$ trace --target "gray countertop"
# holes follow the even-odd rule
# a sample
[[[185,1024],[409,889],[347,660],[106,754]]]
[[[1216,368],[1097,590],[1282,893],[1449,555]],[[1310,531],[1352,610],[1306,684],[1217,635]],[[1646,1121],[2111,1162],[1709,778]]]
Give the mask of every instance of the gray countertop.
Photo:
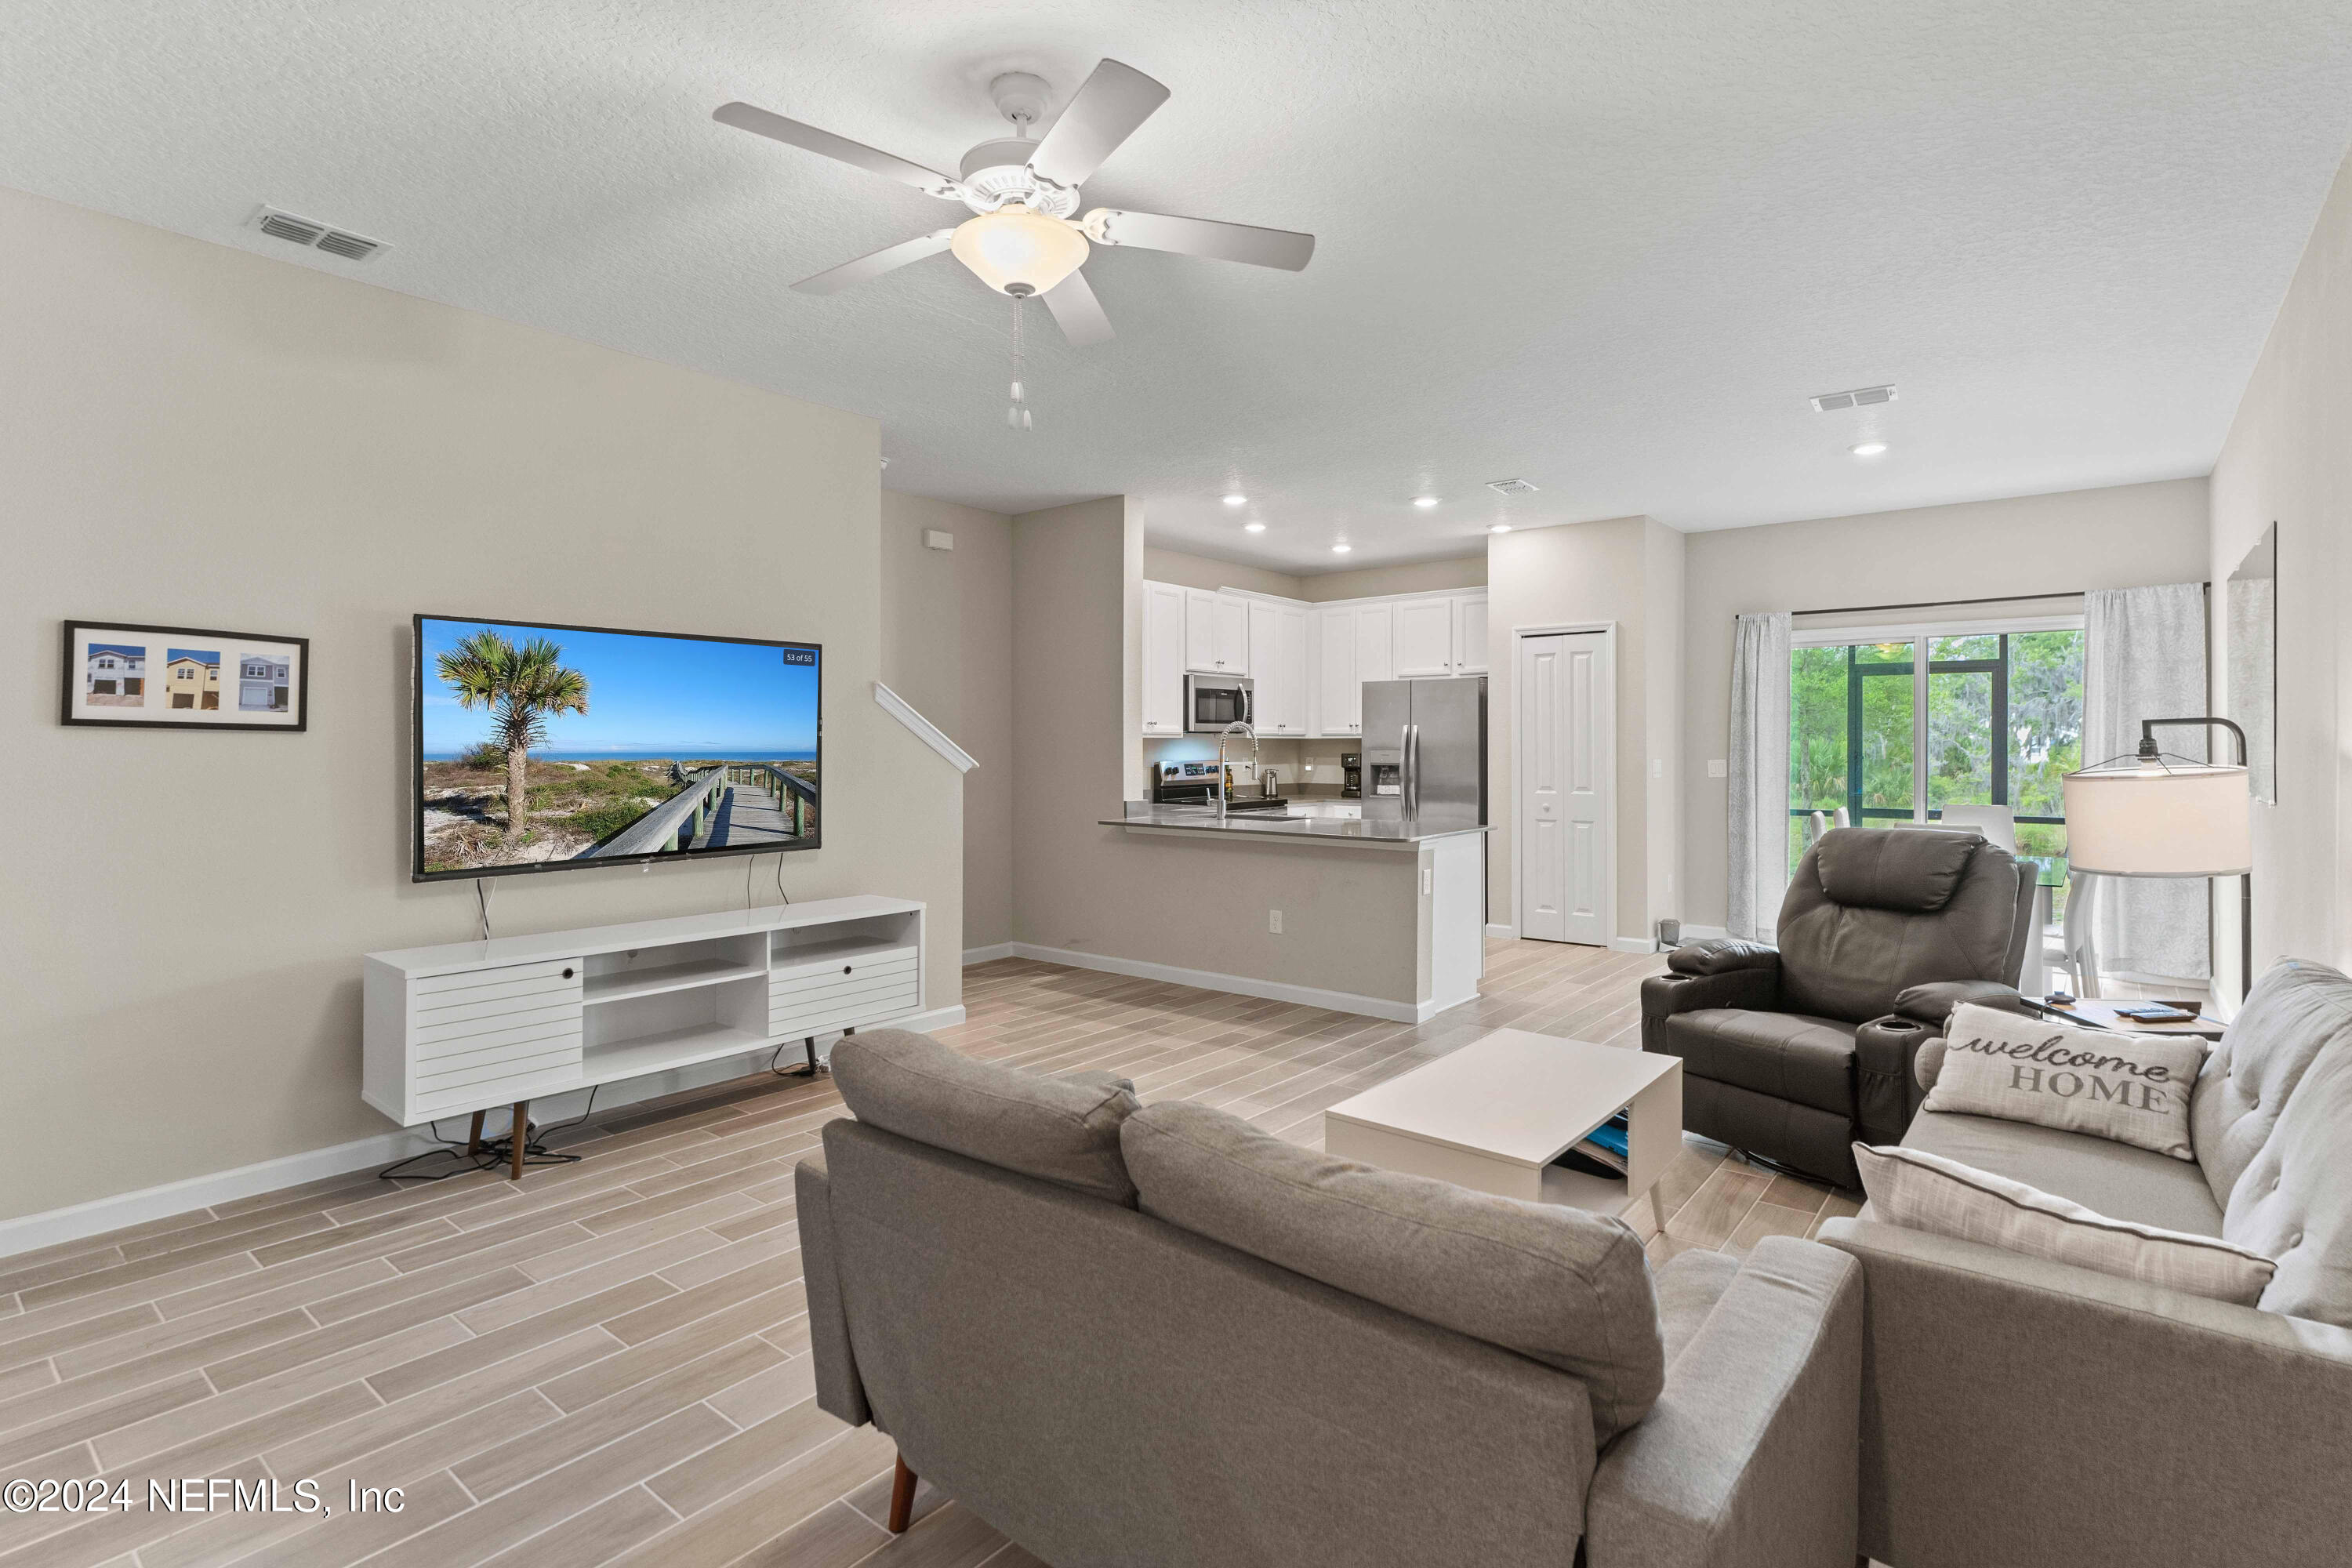
[[[1412,845],[1444,837],[1491,832],[1489,825],[1465,819],[1427,816],[1411,822],[1389,819],[1366,821],[1318,816],[1293,816],[1261,811],[1235,812],[1220,822],[1213,807],[1174,806],[1128,801],[1121,816],[1098,819],[1105,825],[1127,827],[1295,838],[1387,847]]]

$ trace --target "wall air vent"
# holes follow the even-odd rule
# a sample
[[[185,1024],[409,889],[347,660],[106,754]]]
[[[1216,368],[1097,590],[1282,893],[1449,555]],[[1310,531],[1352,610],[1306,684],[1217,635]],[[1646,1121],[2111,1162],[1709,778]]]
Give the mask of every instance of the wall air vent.
[[[318,222],[264,206],[257,211],[250,226],[268,236],[352,260],[365,260],[384,247],[383,242],[331,228]]]
[[[1513,478],[1486,482],[1488,488],[1505,496],[1517,496],[1535,493],[1538,488],[1523,479]]]
[[[1895,400],[1896,388],[1890,384],[1848,390],[1816,395],[1810,400],[1817,412],[1824,413],[1885,404]]]

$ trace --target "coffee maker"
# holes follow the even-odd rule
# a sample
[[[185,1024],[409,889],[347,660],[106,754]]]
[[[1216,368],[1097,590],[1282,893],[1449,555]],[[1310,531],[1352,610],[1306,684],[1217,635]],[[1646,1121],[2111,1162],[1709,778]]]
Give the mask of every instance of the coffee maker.
[[[1341,753],[1342,781],[1341,798],[1359,799],[1362,795],[1361,752]]]

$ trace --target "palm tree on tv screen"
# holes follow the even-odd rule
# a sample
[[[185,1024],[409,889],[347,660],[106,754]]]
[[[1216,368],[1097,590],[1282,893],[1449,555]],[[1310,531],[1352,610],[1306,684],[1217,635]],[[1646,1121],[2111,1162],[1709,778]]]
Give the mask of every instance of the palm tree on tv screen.
[[[561,665],[562,647],[545,638],[532,638],[518,647],[499,633],[486,629],[467,637],[437,658],[438,672],[463,708],[487,710],[491,717],[491,739],[506,754],[509,836],[520,836],[528,821],[526,760],[530,747],[545,742],[547,717],[564,712],[587,713],[590,684],[583,672]]]

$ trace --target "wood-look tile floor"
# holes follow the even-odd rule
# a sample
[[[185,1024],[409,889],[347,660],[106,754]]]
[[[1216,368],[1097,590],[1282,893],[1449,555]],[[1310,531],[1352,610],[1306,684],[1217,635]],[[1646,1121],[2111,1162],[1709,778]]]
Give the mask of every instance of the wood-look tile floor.
[[[142,1503],[151,1477],[317,1483],[331,1517],[279,1512],[0,1513],[0,1568],[180,1568],[225,1563],[373,1568],[769,1564],[796,1568],[1027,1568],[1034,1560],[950,1500],[922,1491],[917,1526],[895,1541],[882,1529],[893,1449],[876,1431],[848,1428],[815,1409],[793,1214],[793,1171],[842,1104],[828,1084],[760,1076],[605,1115],[555,1139],[581,1163],[533,1169],[519,1186],[489,1173],[400,1188],[365,1175],[333,1179],[0,1260],[0,1478],[128,1478]],[[966,971],[968,1021],[942,1037],[972,1055],[1050,1070],[1116,1067],[1147,1100],[1179,1097],[1221,1106],[1299,1143],[1320,1144],[1322,1108],[1501,1026],[1635,1046],[1638,983],[1659,961],[1591,948],[1493,942],[1483,998],[1420,1027],[1012,959]],[[1659,1260],[1690,1247],[1742,1250],[1768,1234],[1804,1235],[1854,1200],[1746,1163],[1693,1138],[1635,1222]],[[345,1512],[352,1482],[404,1493],[400,1512]]]

